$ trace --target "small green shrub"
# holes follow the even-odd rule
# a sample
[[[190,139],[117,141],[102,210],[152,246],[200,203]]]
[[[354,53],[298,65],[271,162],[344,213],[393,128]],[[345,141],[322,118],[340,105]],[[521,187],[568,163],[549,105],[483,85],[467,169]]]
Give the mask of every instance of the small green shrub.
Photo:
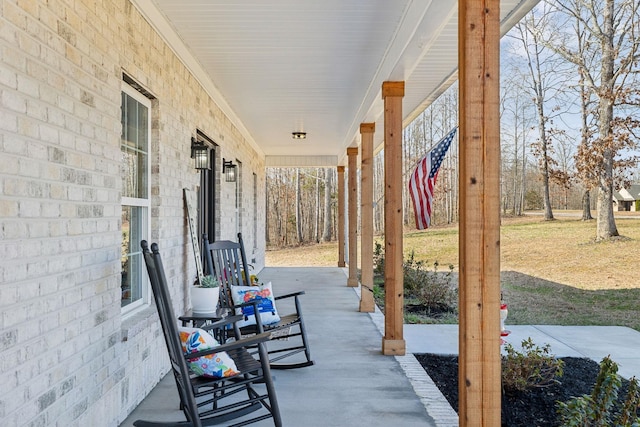
[[[375,243],[373,255],[374,274],[380,276],[384,276],[384,252],[382,244],[376,241]]]
[[[411,251],[407,260],[403,263],[404,283],[404,290],[406,295],[415,297],[421,305],[433,308],[446,308],[455,306],[456,295],[455,289],[452,285],[452,279],[453,265],[450,264],[448,273],[440,273],[438,270],[439,264],[437,261],[433,263],[433,270],[429,270],[425,262],[421,260],[416,260],[414,251]]]
[[[626,397],[621,409],[617,412],[615,407],[618,399],[618,394],[621,384],[621,380],[617,373],[619,366],[607,356],[600,362],[600,371],[591,394],[573,398],[566,402],[558,402],[558,411],[563,427],[607,427],[611,426],[622,427],[640,427],[640,419],[637,415],[640,403],[640,394],[637,381],[635,377],[631,379]]]
[[[425,261],[415,259],[415,252],[411,251],[407,260],[403,262],[403,276],[404,292],[406,299],[414,299],[419,304],[429,308],[447,311],[454,307],[457,299],[456,290],[452,283],[454,266],[449,264],[449,271],[445,273],[438,272],[439,262],[433,262],[433,269],[429,270]],[[384,277],[385,261],[384,249],[381,243],[375,241],[374,254],[374,282],[381,280],[379,285],[374,285],[374,297],[378,306],[384,307],[384,279],[378,279]],[[420,316],[405,316],[406,323],[421,323],[425,320]]]
[[[383,304],[384,302],[385,294],[384,290],[385,289],[377,284],[374,284],[373,290],[374,298],[376,301],[381,300]]]
[[[560,382],[557,378],[562,376],[563,372],[564,362],[556,358],[550,354],[550,347],[548,344],[542,348],[534,344],[531,337],[521,343],[522,351],[516,350],[509,342],[505,346],[506,355],[502,359],[502,381],[504,392],[525,391],[534,388],[546,387]]]

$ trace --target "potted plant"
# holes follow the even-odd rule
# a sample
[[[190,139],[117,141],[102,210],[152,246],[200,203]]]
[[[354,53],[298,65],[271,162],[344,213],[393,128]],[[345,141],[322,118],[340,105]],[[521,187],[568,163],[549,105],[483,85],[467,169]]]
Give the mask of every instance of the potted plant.
[[[211,275],[206,275],[201,280],[197,280],[191,290],[191,305],[193,314],[215,314],[219,299],[219,292],[220,292],[218,279]]]

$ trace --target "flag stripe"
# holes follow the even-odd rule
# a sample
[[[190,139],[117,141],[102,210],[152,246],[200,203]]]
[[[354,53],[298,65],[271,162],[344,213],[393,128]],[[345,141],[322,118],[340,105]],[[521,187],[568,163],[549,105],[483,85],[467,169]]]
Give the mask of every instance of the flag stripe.
[[[417,229],[424,229],[429,227],[432,211],[433,192],[440,166],[453,139],[458,128],[456,127],[433,147],[423,158],[419,160],[414,171],[411,175],[408,185],[414,209],[415,219]]]

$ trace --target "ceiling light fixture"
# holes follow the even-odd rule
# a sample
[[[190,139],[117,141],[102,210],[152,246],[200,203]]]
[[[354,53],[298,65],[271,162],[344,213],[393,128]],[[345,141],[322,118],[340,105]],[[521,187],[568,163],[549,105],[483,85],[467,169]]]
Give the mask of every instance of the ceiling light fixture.
[[[295,131],[293,132],[292,133],[292,138],[300,140],[301,139],[306,139],[307,133],[305,132],[299,131]]]

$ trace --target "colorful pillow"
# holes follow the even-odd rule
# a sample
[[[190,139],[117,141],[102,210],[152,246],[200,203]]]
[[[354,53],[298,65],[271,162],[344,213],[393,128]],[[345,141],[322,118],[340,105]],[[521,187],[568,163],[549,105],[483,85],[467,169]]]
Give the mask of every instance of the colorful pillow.
[[[259,300],[258,309],[261,321],[263,325],[267,325],[279,322],[280,318],[277,312],[273,295],[271,282],[258,286],[231,286],[231,292],[234,305],[237,305],[256,300]],[[251,325],[255,325],[256,323],[253,304],[248,306],[236,309],[236,314],[243,314],[245,318],[237,323],[239,327]]]
[[[189,367],[193,373],[199,376],[218,378],[232,377],[240,373],[237,369],[235,362],[231,359],[225,351],[204,356],[199,357],[192,359],[188,359],[188,363]],[[183,352],[189,354],[210,349],[220,345],[209,333],[202,329],[196,328],[178,327]]]

